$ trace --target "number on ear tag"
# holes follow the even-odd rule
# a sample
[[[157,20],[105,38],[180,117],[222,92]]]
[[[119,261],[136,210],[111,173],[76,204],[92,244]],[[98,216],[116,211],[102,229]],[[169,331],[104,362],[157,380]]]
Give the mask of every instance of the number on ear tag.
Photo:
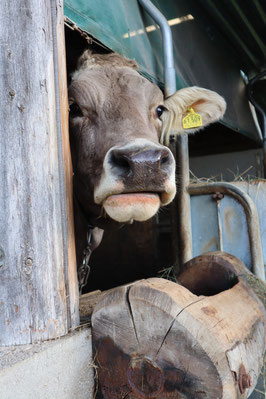
[[[184,129],[187,129],[194,128],[202,126],[202,119],[200,114],[196,113],[193,109],[194,108],[190,108],[188,109],[188,113],[182,120],[182,124]]]

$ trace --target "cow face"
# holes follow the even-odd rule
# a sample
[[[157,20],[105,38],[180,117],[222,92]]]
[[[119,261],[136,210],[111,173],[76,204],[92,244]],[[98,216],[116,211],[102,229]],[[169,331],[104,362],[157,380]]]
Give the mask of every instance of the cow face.
[[[164,100],[161,90],[139,74],[135,63],[116,54],[94,55],[86,51],[80,60],[78,71],[74,73],[69,91],[70,111],[70,124],[72,155],[74,174],[74,189],[79,202],[86,214],[95,219],[104,216],[117,222],[145,221],[155,215],[159,208],[171,202],[176,194],[175,173],[175,163],[172,153],[162,142],[169,142],[169,134],[181,134],[183,130],[181,123],[182,116],[190,106],[202,116],[203,126],[219,119],[225,110],[224,100],[215,93],[203,89],[195,88],[182,89],[169,99]],[[190,128],[189,133],[195,131]]]

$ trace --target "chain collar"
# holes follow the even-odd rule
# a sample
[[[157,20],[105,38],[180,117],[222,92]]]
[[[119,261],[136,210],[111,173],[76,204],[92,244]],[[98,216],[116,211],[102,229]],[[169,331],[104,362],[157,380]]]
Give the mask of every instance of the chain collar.
[[[86,286],[90,272],[90,269],[89,262],[92,251],[92,236],[93,226],[89,225],[88,226],[87,237],[87,241],[86,246],[83,251],[83,257],[82,262],[78,268],[78,274],[79,292],[81,296],[83,288],[85,286]]]

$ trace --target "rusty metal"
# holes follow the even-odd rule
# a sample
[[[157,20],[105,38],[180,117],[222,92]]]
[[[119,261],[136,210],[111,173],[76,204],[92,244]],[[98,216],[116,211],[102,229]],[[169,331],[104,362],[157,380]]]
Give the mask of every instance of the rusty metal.
[[[246,389],[250,388],[252,384],[252,381],[250,376],[246,371],[245,367],[242,363],[239,368],[239,381],[238,379],[239,389],[241,394],[244,394]]]
[[[214,194],[218,192],[224,194],[228,195],[232,197],[238,201],[242,206],[244,210],[246,216],[248,228],[250,246],[252,261],[253,271],[255,275],[265,281],[263,259],[261,241],[258,215],[256,207],[254,203],[248,195],[243,191],[237,187],[230,183],[220,182],[222,183],[216,182],[215,183],[201,184],[191,184],[188,188],[188,193],[191,195],[201,195]]]
[[[213,199],[218,201],[219,200],[220,200],[224,198],[224,194],[223,194],[219,192],[215,193],[214,193],[212,197]]]
[[[221,192],[217,192],[213,194],[212,198],[216,201],[217,211],[217,219],[218,227],[219,245],[219,250],[222,251],[224,250],[223,245],[223,235],[221,221],[221,208],[220,204],[222,199],[224,198],[224,194],[220,193]]]

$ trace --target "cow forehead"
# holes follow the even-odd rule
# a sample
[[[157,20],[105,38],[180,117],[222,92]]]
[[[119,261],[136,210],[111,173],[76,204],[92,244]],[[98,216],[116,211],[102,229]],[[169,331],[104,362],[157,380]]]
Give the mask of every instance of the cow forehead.
[[[143,77],[136,71],[128,67],[107,67],[97,66],[87,70],[83,70],[80,74],[76,74],[69,91],[70,95],[85,105],[88,102],[101,107],[106,101],[107,98],[109,103],[111,98],[116,103],[121,96],[124,100],[126,96],[129,102],[131,98],[135,102],[140,101],[146,103],[159,103],[163,102],[163,96],[161,90],[155,85]]]

